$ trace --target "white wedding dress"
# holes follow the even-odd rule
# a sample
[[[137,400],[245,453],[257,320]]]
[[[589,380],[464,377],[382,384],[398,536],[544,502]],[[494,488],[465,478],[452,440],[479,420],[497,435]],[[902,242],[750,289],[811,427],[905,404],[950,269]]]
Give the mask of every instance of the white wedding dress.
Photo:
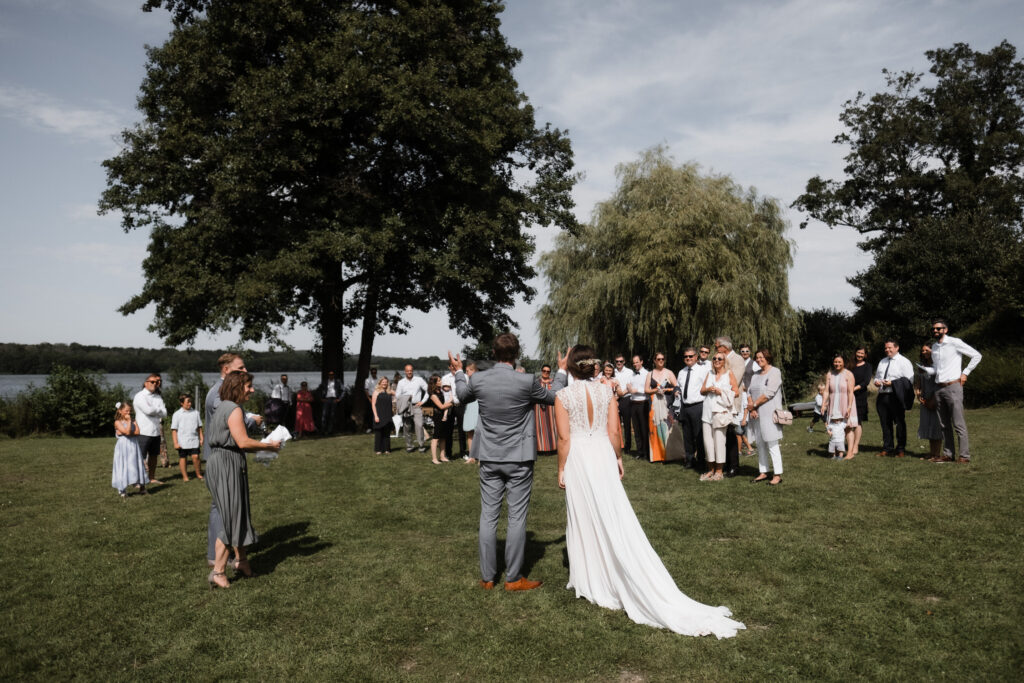
[[[693,636],[714,634],[719,638],[733,637],[745,625],[730,618],[732,612],[725,606],[713,607],[692,600],[680,591],[648,540],[633,510],[619,477],[616,458],[607,433],[608,406],[612,399],[610,388],[595,382],[575,382],[557,394],[568,412],[571,430],[569,453],[564,472],[567,513],[566,543],[569,562],[569,588],[594,603],[610,609],[622,609],[635,622]],[[587,401],[588,392],[593,406],[593,421],[588,420]]]

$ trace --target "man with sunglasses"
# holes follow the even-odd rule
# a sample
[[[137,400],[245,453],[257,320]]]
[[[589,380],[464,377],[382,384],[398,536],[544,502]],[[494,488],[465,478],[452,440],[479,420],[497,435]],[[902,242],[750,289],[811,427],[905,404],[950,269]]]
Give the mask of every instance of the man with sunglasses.
[[[683,357],[685,365],[677,375],[678,385],[677,394],[680,402],[679,421],[682,431],[684,446],[684,466],[694,469],[704,469],[705,459],[702,432],[703,397],[700,390],[708,371],[708,367],[697,364],[698,354],[694,347],[686,347]]]
[[[930,460],[934,462],[953,462],[955,453],[954,432],[959,440],[959,455],[955,462],[967,464],[971,459],[967,427],[963,411],[963,386],[969,374],[976,368],[982,357],[980,353],[960,339],[948,335],[948,325],[944,319],[936,319],[932,325],[932,367],[917,366],[926,373],[934,376],[937,389],[935,395],[939,420],[943,433],[943,453]],[[963,367],[963,356],[969,359],[967,366]]]
[[[626,366],[624,354],[619,353],[614,356],[614,376],[618,384],[615,392],[618,398],[618,406],[621,430],[624,448],[624,452],[629,453],[632,449],[631,419],[630,404],[626,397],[629,392],[629,383],[633,376],[633,371]]]
[[[151,373],[144,382],[143,389],[136,394],[133,399],[133,405],[136,415],[139,428],[139,444],[146,458],[149,477],[152,483],[157,483],[155,476],[157,460],[160,450],[160,444],[162,429],[162,418],[168,415],[166,407],[160,392],[162,380],[159,373]]]

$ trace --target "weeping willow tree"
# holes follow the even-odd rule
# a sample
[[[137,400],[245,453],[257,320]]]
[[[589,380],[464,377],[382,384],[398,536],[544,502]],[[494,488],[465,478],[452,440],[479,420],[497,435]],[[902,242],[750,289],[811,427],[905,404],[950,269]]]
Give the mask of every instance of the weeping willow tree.
[[[741,187],[726,176],[702,175],[695,164],[674,165],[662,146],[644,151],[638,160],[617,167],[618,187],[612,198],[597,205],[591,221],[575,234],[559,233],[554,250],[541,256],[540,267],[548,283],[549,301],[538,311],[542,353],[548,357],[576,340],[593,343],[603,358],[617,352],[649,354],[656,350],[667,353],[672,368],[681,363],[681,353],[687,346],[711,342],[716,335],[727,334],[736,342],[771,348],[780,361],[793,354],[798,344],[799,318],[789,303],[788,270],[792,264],[792,242],[785,237],[787,225],[776,202]]]

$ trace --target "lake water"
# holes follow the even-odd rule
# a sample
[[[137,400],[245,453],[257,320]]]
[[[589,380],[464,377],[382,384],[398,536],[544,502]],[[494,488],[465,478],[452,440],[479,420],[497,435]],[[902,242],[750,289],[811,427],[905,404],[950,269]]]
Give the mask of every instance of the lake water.
[[[307,381],[311,389],[315,389],[320,383],[320,372],[288,372],[284,373],[256,372],[254,384],[255,388],[269,394],[272,388],[279,380],[280,374],[287,374],[289,378],[289,385],[297,392],[301,381]],[[47,375],[22,375],[0,374],[0,397],[12,398],[30,386],[41,387],[46,383]],[[121,384],[131,397],[140,389],[148,373],[130,373],[124,374],[112,373],[105,375],[106,382],[112,386]],[[219,373],[202,373],[203,379],[208,386],[214,384],[219,377]],[[355,371],[345,373],[345,379],[351,383],[355,377]],[[381,371],[379,377],[392,377],[395,371]],[[166,388],[170,379],[170,375],[163,375]]]

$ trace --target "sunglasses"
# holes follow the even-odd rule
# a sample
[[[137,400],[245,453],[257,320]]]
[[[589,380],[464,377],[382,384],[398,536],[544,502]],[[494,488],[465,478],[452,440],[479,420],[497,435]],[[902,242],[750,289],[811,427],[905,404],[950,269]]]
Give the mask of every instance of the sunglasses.
[[[657,361],[663,361],[666,359],[663,357],[659,357],[654,359]]]
[[[715,357],[714,356],[713,361],[719,362],[724,361],[724,358],[722,357]]]

